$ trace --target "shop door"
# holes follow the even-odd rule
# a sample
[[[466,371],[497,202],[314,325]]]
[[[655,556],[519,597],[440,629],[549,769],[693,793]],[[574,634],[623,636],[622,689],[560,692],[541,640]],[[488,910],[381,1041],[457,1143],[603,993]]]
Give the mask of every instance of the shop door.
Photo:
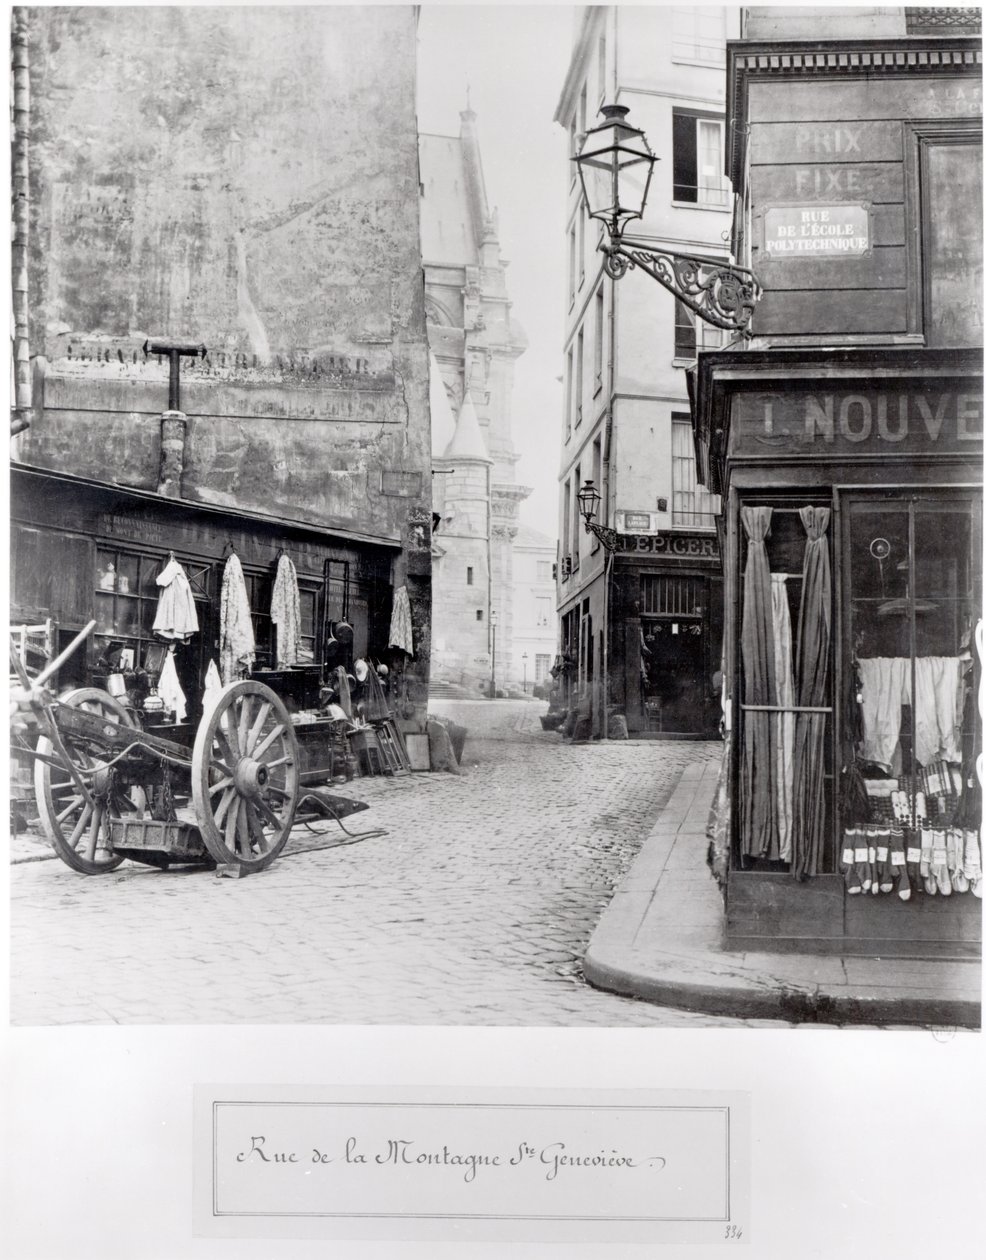
[[[705,580],[697,577],[661,575],[642,578],[641,673],[647,730],[662,734],[702,734],[708,729],[711,674],[707,658],[707,625],[704,615],[707,597]]]

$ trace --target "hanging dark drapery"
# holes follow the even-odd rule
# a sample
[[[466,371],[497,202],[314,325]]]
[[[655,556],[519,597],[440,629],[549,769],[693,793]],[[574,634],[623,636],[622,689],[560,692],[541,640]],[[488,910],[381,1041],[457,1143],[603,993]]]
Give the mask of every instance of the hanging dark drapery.
[[[768,507],[743,507],[740,511],[741,521],[748,540],[746,565],[744,575],[741,639],[744,680],[744,703],[748,705],[777,705],[773,644],[770,573],[764,540],[769,532],[772,510]],[[742,732],[741,823],[741,851],[746,856],[775,859],[780,856],[776,800],[776,728],[768,712],[744,711]]]
[[[802,597],[798,620],[797,675],[797,706],[823,706],[827,704],[831,618],[831,594],[829,548],[827,533],[831,513],[829,508],[806,507],[798,511],[807,535],[803,568]],[[792,874],[799,879],[818,874],[821,863],[825,824],[824,743],[828,715],[824,713],[798,713],[796,717],[792,849]]]

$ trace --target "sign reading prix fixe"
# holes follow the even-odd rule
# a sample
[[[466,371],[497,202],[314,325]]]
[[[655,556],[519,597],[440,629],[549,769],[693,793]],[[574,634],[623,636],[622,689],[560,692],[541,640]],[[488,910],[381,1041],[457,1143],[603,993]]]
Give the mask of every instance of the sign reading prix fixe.
[[[870,250],[869,209],[865,204],[843,204],[773,207],[764,212],[764,246],[770,259],[858,257]]]

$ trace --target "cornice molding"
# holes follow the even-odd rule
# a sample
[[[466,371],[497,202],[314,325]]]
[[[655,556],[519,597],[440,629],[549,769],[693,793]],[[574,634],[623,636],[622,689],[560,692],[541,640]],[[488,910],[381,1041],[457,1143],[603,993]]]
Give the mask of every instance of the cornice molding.
[[[870,78],[876,76],[900,76],[958,74],[980,77],[982,72],[982,46],[980,38],[949,35],[942,37],[931,37],[850,41],[731,41],[727,43],[727,169],[734,188],[740,187],[747,137],[747,91],[750,78]]]

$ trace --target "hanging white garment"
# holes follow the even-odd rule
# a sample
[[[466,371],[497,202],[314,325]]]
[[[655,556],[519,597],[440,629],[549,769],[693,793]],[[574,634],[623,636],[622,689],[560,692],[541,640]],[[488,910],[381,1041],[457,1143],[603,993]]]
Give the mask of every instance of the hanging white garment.
[[[398,648],[409,655],[413,655],[413,641],[410,605],[406,587],[402,586],[395,590],[394,595],[389,638],[389,646]]]
[[[901,761],[900,738],[901,720],[901,706],[910,703],[910,659],[902,657],[858,658],[858,664],[862,696],[861,710],[863,735],[860,751],[861,758],[880,766],[890,774],[900,773]]]
[[[183,722],[187,713],[186,698],[179,681],[175,663],[173,650],[169,650],[157,685],[157,692],[164,701],[166,709],[175,713],[175,722]]]
[[[172,558],[155,580],[161,591],[152,628],[154,632],[164,638],[183,642],[200,629],[191,587],[183,567]]]
[[[777,702],[779,706],[791,707],[795,704],[790,613],[786,590],[787,574],[771,574],[771,607]],[[777,713],[776,789],[780,858],[790,862],[792,854],[791,846],[795,713]]]
[[[205,677],[204,693],[207,699],[221,691],[223,685],[219,671],[214,660],[210,658]]]
[[[963,674],[969,662],[959,657],[928,656],[915,658],[915,752],[918,763],[925,767],[940,759],[957,763],[962,761],[961,729],[964,701]]]
[[[225,684],[234,681],[252,668],[255,658],[255,640],[244,575],[239,559],[235,554],[230,554],[223,573],[221,593],[219,646],[221,678]]]
[[[287,556],[282,554],[279,560],[272,593],[271,619],[276,628],[276,664],[278,668],[284,668],[297,662],[300,639],[300,605],[298,584],[295,566]]]

